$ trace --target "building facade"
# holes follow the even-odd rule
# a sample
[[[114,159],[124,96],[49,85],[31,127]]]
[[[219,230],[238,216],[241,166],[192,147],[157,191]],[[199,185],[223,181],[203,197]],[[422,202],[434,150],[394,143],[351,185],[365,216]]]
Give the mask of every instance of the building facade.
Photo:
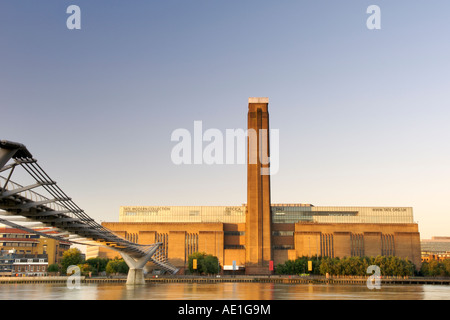
[[[422,261],[428,262],[432,260],[443,261],[441,260],[450,259],[450,237],[434,236],[430,239],[421,239],[421,247]]]
[[[6,251],[0,250],[0,276],[47,276],[48,268],[48,254],[19,254],[14,250],[10,250]]]
[[[234,264],[241,272],[248,274],[269,274],[273,272],[271,266],[302,256],[326,256],[330,257],[375,256],[382,255],[409,258],[419,269],[421,261],[419,225],[414,222],[412,207],[323,207],[306,204],[272,204],[270,194],[270,163],[266,160],[270,157],[269,148],[269,119],[267,98],[250,98],[248,108],[247,175],[247,203],[240,206],[126,206],[120,207],[119,222],[103,222],[104,226],[131,241],[144,244],[158,242],[162,242],[163,252],[171,263],[183,270],[187,267],[188,256],[192,253],[198,251],[217,256],[223,270],[230,270]],[[100,249],[100,255],[112,257],[118,256],[116,252]]]
[[[414,223],[412,208],[372,207],[319,207],[303,204],[272,204],[270,208],[271,222],[271,232],[269,236],[271,241],[270,256],[275,265],[302,256],[321,256],[338,257],[391,255],[409,259],[418,267],[421,261],[420,248],[420,236],[417,223]],[[165,253],[170,262],[181,268],[186,267],[188,257],[192,252],[200,251],[217,256],[222,267],[229,270],[235,261],[237,266],[248,273],[263,274],[270,269],[268,265],[259,267],[267,270],[248,271],[246,214],[248,207],[244,206],[178,206],[174,207],[154,206],[125,206],[120,208],[119,222],[110,222],[102,224],[124,238],[137,243],[147,243],[162,242]],[[99,249],[101,255],[112,258],[118,255],[117,252]]]
[[[40,235],[32,234],[22,230],[13,228],[0,228],[0,250],[6,251],[13,250],[18,254],[26,254],[31,255],[42,254],[47,255],[49,263],[52,264],[59,263],[62,258],[64,252],[70,248],[70,242],[64,242],[53,239],[42,237]],[[37,230],[44,232],[46,228]]]

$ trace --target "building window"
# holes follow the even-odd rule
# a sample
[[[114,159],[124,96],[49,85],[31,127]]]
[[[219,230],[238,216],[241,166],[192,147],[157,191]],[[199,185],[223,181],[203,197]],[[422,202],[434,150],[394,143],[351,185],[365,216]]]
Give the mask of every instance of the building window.
[[[272,234],[274,236],[294,236],[294,231],[273,231]]]
[[[361,234],[351,234],[351,256],[357,256],[361,257],[364,256],[364,236]]]
[[[327,257],[334,258],[334,248],[333,235],[331,234],[321,234],[320,238],[321,252],[321,256],[323,257]]]
[[[227,236],[241,236],[245,235],[245,232],[243,231],[224,231],[224,235]]]
[[[166,259],[167,259],[168,249],[168,234],[166,233],[156,233],[155,236],[155,242],[162,242],[162,245],[158,248],[157,253]]]
[[[243,245],[226,245],[225,244],[224,249],[245,249],[245,246]]]
[[[382,255],[385,256],[393,256],[395,251],[394,248],[394,236],[391,234],[382,234],[381,240],[382,242]]]
[[[186,247],[185,256],[185,261],[187,261],[189,255],[190,255],[193,253],[198,251],[198,234],[196,233],[186,233],[185,236],[185,249]]]
[[[295,249],[294,245],[277,245],[279,246],[274,246],[274,249],[281,250],[290,250]]]
[[[130,242],[137,243],[138,243],[138,234],[136,233],[127,233],[126,235],[126,239],[130,241]]]

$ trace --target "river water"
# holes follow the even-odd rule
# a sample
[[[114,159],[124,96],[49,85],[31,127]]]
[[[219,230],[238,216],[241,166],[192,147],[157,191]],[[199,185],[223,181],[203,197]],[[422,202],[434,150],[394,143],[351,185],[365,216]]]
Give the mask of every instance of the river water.
[[[268,283],[215,283],[211,284],[193,283],[151,283],[141,286],[130,286],[116,283],[112,284],[82,284],[77,288],[69,288],[63,284],[6,284],[0,286],[0,300],[450,300],[450,286],[446,285],[382,285],[380,289],[370,289],[363,285],[321,284],[290,284]]]

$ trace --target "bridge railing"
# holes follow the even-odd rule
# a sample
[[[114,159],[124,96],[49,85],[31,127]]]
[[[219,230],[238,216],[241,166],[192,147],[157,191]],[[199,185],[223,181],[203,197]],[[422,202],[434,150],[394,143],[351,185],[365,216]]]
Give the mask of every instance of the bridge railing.
[[[30,201],[35,202],[48,201],[53,200],[39,193],[32,190],[24,190],[16,193],[16,194]],[[10,180],[8,180],[4,177],[0,175],[0,186],[6,191],[11,191],[20,189],[24,187],[24,186]],[[49,202],[44,205],[49,209],[55,211],[63,211],[68,209],[57,202]],[[67,212],[65,215],[72,218],[75,216],[71,212]],[[0,195],[1,197],[1,192]]]

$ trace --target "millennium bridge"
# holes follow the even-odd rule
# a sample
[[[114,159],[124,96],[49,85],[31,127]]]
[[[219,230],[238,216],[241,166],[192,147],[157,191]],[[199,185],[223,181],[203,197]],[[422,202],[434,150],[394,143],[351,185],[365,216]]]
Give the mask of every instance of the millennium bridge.
[[[177,268],[168,263],[160,242],[149,244],[140,244],[132,242],[119,236],[95,221],[82,210],[57,184],[40,166],[26,147],[22,144],[5,140],[0,140],[0,223],[12,227],[48,238],[80,245],[100,246],[109,248],[118,251],[129,267],[127,284],[145,284],[144,273],[144,267],[149,260],[166,272],[174,274],[178,272]],[[31,180],[26,183],[21,183],[23,181]],[[21,181],[12,181],[17,178]]]

